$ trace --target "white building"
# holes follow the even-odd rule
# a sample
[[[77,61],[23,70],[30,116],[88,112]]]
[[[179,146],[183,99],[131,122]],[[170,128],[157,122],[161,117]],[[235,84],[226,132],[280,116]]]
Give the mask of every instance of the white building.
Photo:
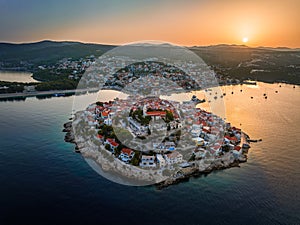
[[[156,166],[155,161],[155,156],[150,156],[142,155],[142,156],[140,164],[141,167],[154,167]]]
[[[128,162],[132,159],[134,155],[134,151],[130,149],[126,148],[123,148],[121,151],[121,153],[119,157],[123,162]]]
[[[168,165],[169,164],[173,164],[182,162],[183,158],[182,154],[181,154],[177,151],[172,151],[174,152],[165,155],[165,159]]]
[[[166,161],[161,154],[157,154],[156,156],[157,162],[158,163],[160,167],[164,167],[166,165]]]

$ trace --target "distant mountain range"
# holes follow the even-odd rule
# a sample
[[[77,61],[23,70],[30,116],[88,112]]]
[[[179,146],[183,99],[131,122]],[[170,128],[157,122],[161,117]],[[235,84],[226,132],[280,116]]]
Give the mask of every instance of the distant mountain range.
[[[203,46],[194,46],[188,48],[198,55],[219,74],[226,77],[241,79],[254,79],[271,82],[278,81],[286,81],[292,83],[300,83],[300,49],[294,49],[283,47],[274,48],[266,47],[250,47],[243,45],[235,45],[219,44],[221,45]],[[0,69],[16,69],[34,71],[38,65],[50,65],[58,62],[60,59],[67,58],[79,59],[90,55],[99,56],[117,46],[99,44],[85,43],[66,41],[52,41],[46,40],[41,42],[20,44],[4,43],[0,43]]]

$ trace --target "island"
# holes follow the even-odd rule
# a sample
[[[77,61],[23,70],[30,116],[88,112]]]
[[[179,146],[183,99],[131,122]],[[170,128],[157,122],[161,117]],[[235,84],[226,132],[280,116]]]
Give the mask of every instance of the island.
[[[239,164],[247,161],[247,154],[250,147],[248,135],[216,115],[197,107],[199,101],[196,101],[194,96],[190,101],[181,102],[165,100],[155,96],[139,97],[129,97],[125,99],[116,98],[112,101],[104,102],[96,102],[88,106],[85,110],[76,112],[72,121],[64,123],[65,141],[75,143],[75,152],[80,152],[84,158],[89,158],[99,165],[102,171],[117,174],[123,177],[136,181],[140,184],[154,184],[160,189],[187,179],[191,177],[209,173],[216,170],[239,166]]]

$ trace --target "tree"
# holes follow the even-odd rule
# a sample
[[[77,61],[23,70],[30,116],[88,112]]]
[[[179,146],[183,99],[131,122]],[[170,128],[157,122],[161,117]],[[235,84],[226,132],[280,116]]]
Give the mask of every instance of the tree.
[[[110,151],[111,149],[110,145],[108,144],[106,144],[105,147],[106,150]]]
[[[132,158],[131,163],[132,165],[137,166],[139,165],[141,152],[139,151],[135,151],[134,157]]]
[[[167,131],[170,131],[171,129],[171,127],[169,123],[167,125]]]
[[[97,106],[103,106],[103,103],[98,101],[96,103]]]
[[[173,116],[172,112],[166,110],[166,122],[169,122],[174,120],[174,116]]]

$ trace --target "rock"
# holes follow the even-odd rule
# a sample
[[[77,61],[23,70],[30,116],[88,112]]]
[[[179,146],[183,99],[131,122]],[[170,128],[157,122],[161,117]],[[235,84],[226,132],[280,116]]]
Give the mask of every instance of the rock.
[[[65,129],[66,128],[71,128],[72,126],[72,122],[70,121],[68,122],[63,125]]]

